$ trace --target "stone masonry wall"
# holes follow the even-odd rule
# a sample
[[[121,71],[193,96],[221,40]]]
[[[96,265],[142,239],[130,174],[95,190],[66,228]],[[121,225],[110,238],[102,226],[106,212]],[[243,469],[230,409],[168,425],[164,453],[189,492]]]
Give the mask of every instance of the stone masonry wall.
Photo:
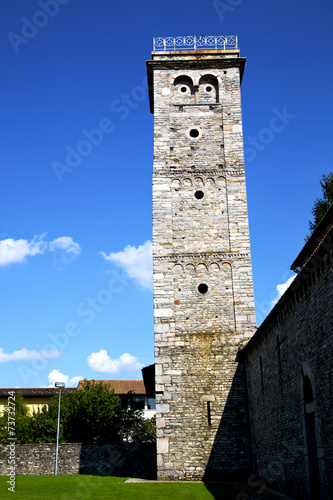
[[[240,63],[236,54],[174,54],[167,56],[154,54],[150,63],[154,76],[154,137],[153,216],[154,294],[158,478],[176,479],[229,478],[248,470],[248,443],[244,389],[241,369],[236,362],[237,350],[253,334],[255,322],[245,184],[240,97]]]
[[[73,444],[64,443],[59,445],[58,458],[58,475],[75,474],[108,475],[122,475],[147,476],[151,478],[156,478],[156,446],[152,444],[137,445],[119,446],[108,444],[102,445],[71,443]],[[28,444],[15,446],[15,453],[16,475],[54,475],[56,444]],[[8,460],[8,446],[0,445],[0,475],[9,475]]]
[[[286,298],[282,296],[282,305],[277,314],[271,313],[267,328],[263,328],[250,344],[248,352],[248,367],[249,381],[252,404],[252,417],[257,471],[268,483],[272,483],[279,489],[292,498],[307,498],[310,490],[310,474],[305,413],[312,415],[315,429],[321,490],[313,484],[314,491],[311,498],[333,499],[333,410],[332,387],[333,365],[333,314],[332,309],[333,287],[332,253],[324,259],[312,259],[312,263],[294,281]],[[304,393],[304,376],[312,382],[313,402],[310,395],[307,403]]]

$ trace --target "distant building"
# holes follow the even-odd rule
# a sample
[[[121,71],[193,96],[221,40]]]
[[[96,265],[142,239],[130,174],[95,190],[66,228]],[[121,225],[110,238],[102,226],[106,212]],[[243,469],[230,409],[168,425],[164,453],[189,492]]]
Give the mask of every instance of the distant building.
[[[20,391],[23,395],[24,401],[27,405],[29,411],[31,415],[39,409],[41,410],[44,406],[49,406],[50,398],[59,393],[59,389],[54,387],[51,388],[0,388],[0,412],[1,416],[4,412],[4,408],[8,405],[8,393],[12,393],[16,394]],[[71,392],[75,392],[76,388],[62,388],[62,394],[66,394]]]
[[[154,382],[155,365],[150,365],[142,369],[143,380],[91,380],[88,382],[102,382],[119,397],[122,408],[130,408],[142,410],[144,418],[151,418],[156,414],[155,403],[155,389]],[[59,393],[59,389],[54,387],[49,387],[45,388],[0,388],[0,415],[4,414],[4,409],[8,403],[8,394],[21,392],[31,415],[35,411],[49,405],[51,396],[52,397]],[[62,394],[70,393],[83,388],[87,380],[81,380],[76,388],[62,388]]]
[[[145,384],[143,380],[93,380],[98,383],[103,382],[110,390],[114,390],[115,395],[119,396],[121,407],[124,409],[129,408],[142,410],[144,418],[151,418],[156,414],[155,399],[154,392],[147,392]],[[83,389],[86,382],[94,382],[92,381],[83,380],[79,382],[78,389],[79,390]]]

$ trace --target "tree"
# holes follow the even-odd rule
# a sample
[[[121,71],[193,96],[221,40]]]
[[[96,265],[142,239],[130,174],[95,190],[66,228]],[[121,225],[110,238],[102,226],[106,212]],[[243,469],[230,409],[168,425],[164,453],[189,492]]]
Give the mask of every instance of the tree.
[[[61,395],[61,411],[59,441],[64,442],[94,443],[98,444],[111,443],[115,444],[123,442],[153,442],[155,438],[155,427],[154,420],[145,420],[142,415],[142,411],[130,408],[122,409],[119,403],[119,398],[103,382],[85,381],[83,388],[74,392]],[[15,397],[15,434],[17,444],[36,443],[56,443],[59,395],[52,397],[49,404],[30,415],[27,406],[24,402],[22,393],[17,393]],[[0,419],[0,444],[8,444],[10,435],[8,431],[8,408]]]
[[[74,392],[64,395],[61,404],[62,425],[63,431],[63,437],[66,442],[97,443],[112,443],[119,442],[121,438],[122,416],[122,411],[119,404],[119,399],[112,390],[111,392],[103,382],[85,381],[83,388]]]
[[[61,401],[59,440],[61,442],[100,443],[114,443],[120,441],[122,418],[122,411],[118,402],[119,398],[102,383],[86,381],[83,388],[72,393],[62,394]],[[37,411],[32,418],[32,426],[34,434],[35,442],[56,442],[59,394],[50,399],[49,406]]]
[[[34,434],[31,425],[31,417],[27,406],[23,399],[23,392],[18,392],[9,399],[9,403],[6,407],[4,413],[0,418],[0,444],[7,444],[14,442],[17,444],[30,443],[34,443]],[[16,441],[8,441],[9,437],[15,437]],[[16,429],[14,431],[10,429]]]
[[[322,198],[317,198],[312,209],[313,221],[309,221],[309,228],[311,232],[313,232],[333,202],[333,174],[332,172],[327,175],[323,175],[320,181],[322,192]]]
[[[123,435],[125,440],[130,441],[136,441],[140,443],[152,443],[156,442],[156,416],[149,419],[146,419],[139,415],[135,415],[135,417],[131,419],[130,425],[127,430]]]
[[[34,439],[34,442],[39,443],[52,443],[56,442],[57,430],[58,402],[56,398],[52,398],[48,406],[44,406],[41,410],[39,409],[33,413],[31,421],[31,425]],[[63,427],[61,424],[59,435],[59,441],[62,442],[63,440]]]

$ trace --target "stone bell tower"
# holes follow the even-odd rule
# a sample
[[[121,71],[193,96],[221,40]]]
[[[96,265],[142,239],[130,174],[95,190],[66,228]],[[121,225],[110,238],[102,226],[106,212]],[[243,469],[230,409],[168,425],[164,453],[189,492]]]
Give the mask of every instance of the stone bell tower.
[[[254,333],[255,319],[244,167],[240,89],[245,59],[238,56],[237,37],[172,37],[154,39],[153,59],[147,62],[151,110],[154,114],[153,221],[155,352],[157,415],[157,459],[159,479],[182,479],[229,478],[245,471],[248,464],[248,440],[243,376],[236,360],[238,350]]]

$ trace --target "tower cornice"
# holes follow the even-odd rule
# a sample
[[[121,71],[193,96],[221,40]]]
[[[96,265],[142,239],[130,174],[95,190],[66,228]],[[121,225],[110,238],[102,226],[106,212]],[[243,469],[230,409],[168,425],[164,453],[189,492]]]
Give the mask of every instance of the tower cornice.
[[[207,252],[185,253],[173,253],[162,255],[154,255],[154,260],[159,261],[168,261],[172,263],[192,261],[206,261],[204,260],[215,261],[228,262],[229,260],[249,258],[249,253],[243,252],[242,253],[236,252],[220,251],[222,252],[210,251]]]
[[[151,113],[154,113],[154,101],[153,97],[154,81],[154,69],[162,70],[173,69],[173,70],[210,69],[218,69],[239,68],[240,76],[240,82],[241,84],[246,61],[245,57],[239,57],[239,50],[227,50],[221,51],[210,50],[208,51],[181,51],[152,52],[152,60],[146,60],[150,108]]]

